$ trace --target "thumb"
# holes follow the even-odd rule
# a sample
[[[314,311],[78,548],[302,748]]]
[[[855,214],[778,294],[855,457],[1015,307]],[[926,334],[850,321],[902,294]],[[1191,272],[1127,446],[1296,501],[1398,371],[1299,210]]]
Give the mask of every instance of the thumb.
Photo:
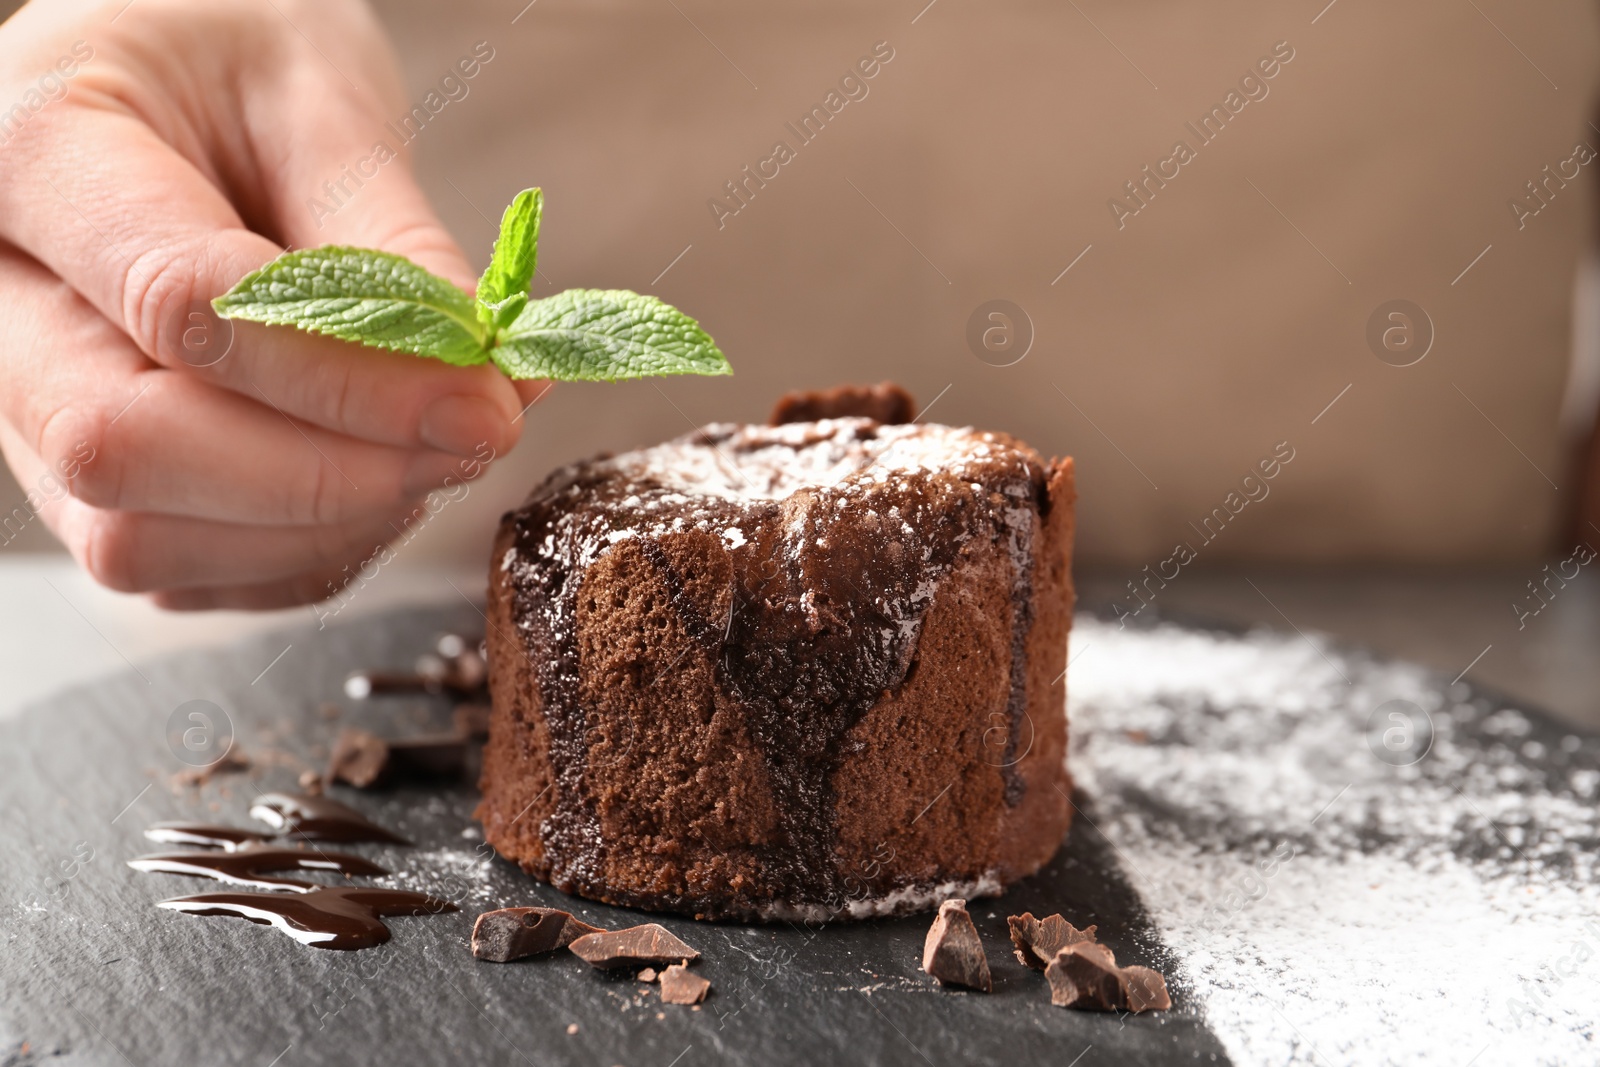
[[[298,124],[275,131],[268,123],[255,146],[278,232],[290,246],[300,248],[337,244],[373,248],[404,256],[471,293],[476,275],[464,253],[436,215],[412,174],[404,143],[405,128],[373,117],[377,105],[374,95],[336,92],[334,99],[308,111],[319,116],[310,129]]]
[[[339,127],[336,115],[318,123],[320,129],[310,145],[298,144],[278,171],[280,188],[268,191],[277,206],[277,231],[294,248],[314,248],[319,245],[351,245],[395,253],[471,292],[477,278],[471,264],[437,215],[411,174],[410,163],[401,156],[393,135],[371,140],[370,123]]]

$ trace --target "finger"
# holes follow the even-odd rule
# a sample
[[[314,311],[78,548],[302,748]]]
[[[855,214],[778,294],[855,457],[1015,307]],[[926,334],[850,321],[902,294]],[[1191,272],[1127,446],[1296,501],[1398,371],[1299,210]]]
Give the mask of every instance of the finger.
[[[170,611],[244,610],[251,611],[266,611],[329,601],[325,609],[318,609],[319,618],[325,621],[342,610],[344,591],[360,579],[352,577],[355,567],[343,568],[325,568],[280,581],[193,589],[166,590],[155,593],[151,598],[157,606]]]
[[[389,512],[453,478],[463,482],[479,475],[491,451],[469,461],[439,452],[371,444],[299,422],[259,386],[254,400],[149,364],[120,333],[78,297],[15,254],[0,257],[0,290],[10,298],[0,310],[0,327],[12,348],[12,356],[0,362],[0,408],[27,448],[68,481],[74,496],[100,508],[159,512],[229,522],[326,525]]]
[[[400,516],[359,521],[332,526],[275,528],[221,523],[136,512],[106,511],[70,499],[61,510],[55,532],[89,574],[102,585],[122,592],[143,592],[286,580],[309,571],[346,566],[353,568],[398,535]]]
[[[32,515],[45,523],[90,576],[109,589],[131,592],[269,582],[342,565],[353,567],[421,522],[422,506],[409,507],[391,516],[332,526],[277,528],[237,525],[146,513],[99,509],[67,496],[47,465],[23,446],[13,431],[0,427],[0,444],[18,481],[31,487],[27,506]]]
[[[78,472],[70,481],[73,497],[100,508],[147,511],[227,522],[278,525],[329,525],[389,512],[452,479],[464,481],[481,473],[481,464],[443,453],[400,449],[358,441],[298,422],[274,406],[264,392],[260,404],[168,371],[153,370],[57,408],[37,440],[38,453],[58,465],[78,461]]]
[[[67,104],[37,115],[7,147],[8,165],[0,169],[0,235],[42,263],[127,334],[144,355],[165,366],[251,396],[261,388],[291,416],[340,433],[388,445],[434,448],[469,456],[481,441],[501,454],[514,444],[518,430],[511,422],[521,405],[509,383],[489,364],[463,369],[429,359],[365,348],[288,329],[217,321],[208,302],[281,251],[274,243],[246,229],[232,206],[202,173],[129,115]],[[62,150],[63,144],[96,145],[94,161]],[[195,349],[197,329],[206,343]]]
[[[282,32],[286,21],[296,33],[283,33],[279,46],[305,63],[299,67],[271,61],[246,62],[239,70],[240,92],[251,120],[238,128],[247,154],[259,176],[259,193],[270,214],[274,236],[294,247],[341,244],[383,249],[404,256],[470,292],[476,278],[467,259],[438,218],[411,174],[408,142],[432,114],[412,115],[396,59],[372,10],[365,4],[331,5],[313,0],[262,16],[269,27]],[[452,97],[469,89],[463,78],[478,73],[479,48],[440,87]],[[316,120],[308,122],[304,106],[314,102]]]
[[[477,277],[464,253],[439,219],[412,175],[405,147],[390,126],[377,120],[371,107],[346,93],[332,92],[321,103],[318,121],[307,125],[301,116],[282,108],[267,114],[261,126],[252,132],[252,151],[260,160],[277,231],[291,247],[314,247],[331,244],[378,248],[404,256],[471,293]]]
[[[251,152],[259,161],[276,229],[293,248],[337,244],[381,249],[403,255],[471,293],[476,279],[467,258],[437,216],[412,175],[406,145],[393,124],[377,120],[372,100],[343,83],[332,85],[320,102],[318,122],[307,125],[293,109],[269,110],[251,133]],[[436,404],[420,427],[421,439],[462,455],[485,440],[497,452],[508,451],[516,437],[489,433],[501,427],[476,403],[446,401]],[[482,367],[503,411],[508,391],[517,397],[523,391],[504,388],[503,376]],[[389,92],[391,112],[402,96]],[[515,410],[523,411],[529,400],[523,396]]]
[[[41,456],[83,460],[71,484],[74,497],[101,508],[148,511],[228,522],[292,525],[326,525],[389,512],[454,478],[461,482],[481,472],[481,464],[443,453],[370,444],[296,421],[261,391],[260,403],[159,368],[57,409],[38,441]]]
[[[42,522],[53,530],[55,520],[70,495],[66,481],[33,453],[23,442],[15,430],[0,419],[0,450],[23,493],[21,501],[0,508],[0,544],[7,544],[35,522]]]

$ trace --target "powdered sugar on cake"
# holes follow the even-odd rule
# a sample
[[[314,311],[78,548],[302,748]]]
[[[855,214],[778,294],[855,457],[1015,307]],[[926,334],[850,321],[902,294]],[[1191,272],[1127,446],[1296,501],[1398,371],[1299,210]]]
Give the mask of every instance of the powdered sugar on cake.
[[[774,427],[719,423],[709,425],[694,435],[620,456],[608,462],[631,479],[641,479],[681,495],[673,503],[701,495],[735,501],[780,500],[808,487],[846,489],[852,480],[882,481],[895,475],[936,472],[957,476],[973,462],[986,460],[1008,448],[995,434],[940,425],[881,425],[865,418],[845,418],[787,424]]]

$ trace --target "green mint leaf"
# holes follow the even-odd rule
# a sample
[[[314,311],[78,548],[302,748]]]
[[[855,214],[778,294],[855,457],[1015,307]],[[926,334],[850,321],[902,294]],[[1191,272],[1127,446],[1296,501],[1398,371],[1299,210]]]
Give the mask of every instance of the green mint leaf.
[[[493,304],[485,304],[480,300],[477,305],[479,321],[485,324],[491,333],[497,333],[512,324],[530,299],[527,293],[513,295]]]
[[[505,211],[489,265],[478,283],[476,299],[478,320],[493,329],[500,329],[510,324],[521,310],[520,304],[513,308],[506,302],[527,297],[536,270],[538,237],[542,216],[542,191],[537,187],[520,192]]]
[[[430,273],[403,257],[373,250],[330,246],[286,253],[241,280],[232,290],[212,302],[221,317],[297,328],[381,348],[432,357],[457,365],[484,363],[486,332],[477,320],[472,299],[453,284]]]
[[[513,324],[501,333],[489,356],[512,379],[593,380],[610,381],[668,374],[726,375],[733,373],[724,356],[695,320],[656,298],[624,290],[576,290],[527,303]]]
[[[221,317],[283,325],[376,347],[436,358],[459,366],[491,361],[512,379],[614,380],[673,374],[727,375],[733,373],[722,353],[696,321],[656,298],[624,290],[571,290],[543,300],[530,300],[542,211],[542,192],[535,187],[519,194],[504,214],[490,264],[480,280],[476,298],[400,256],[373,250],[335,246],[286,253],[247,276],[212,305]]]

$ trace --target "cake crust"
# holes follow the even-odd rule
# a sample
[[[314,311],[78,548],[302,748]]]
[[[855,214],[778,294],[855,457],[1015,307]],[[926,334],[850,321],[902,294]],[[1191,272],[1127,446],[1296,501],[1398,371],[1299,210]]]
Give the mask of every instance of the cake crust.
[[[558,470],[500,525],[491,575],[488,638],[493,706],[479,809],[487,839],[505,856],[565,891],[620,905],[730,919],[829,918],[920,910],[949,895],[987,895],[1047,863],[1070,823],[1063,673],[1071,609],[1072,461],[1050,463],[1005,434],[844,418],[767,427],[713,426],[660,447]]]

